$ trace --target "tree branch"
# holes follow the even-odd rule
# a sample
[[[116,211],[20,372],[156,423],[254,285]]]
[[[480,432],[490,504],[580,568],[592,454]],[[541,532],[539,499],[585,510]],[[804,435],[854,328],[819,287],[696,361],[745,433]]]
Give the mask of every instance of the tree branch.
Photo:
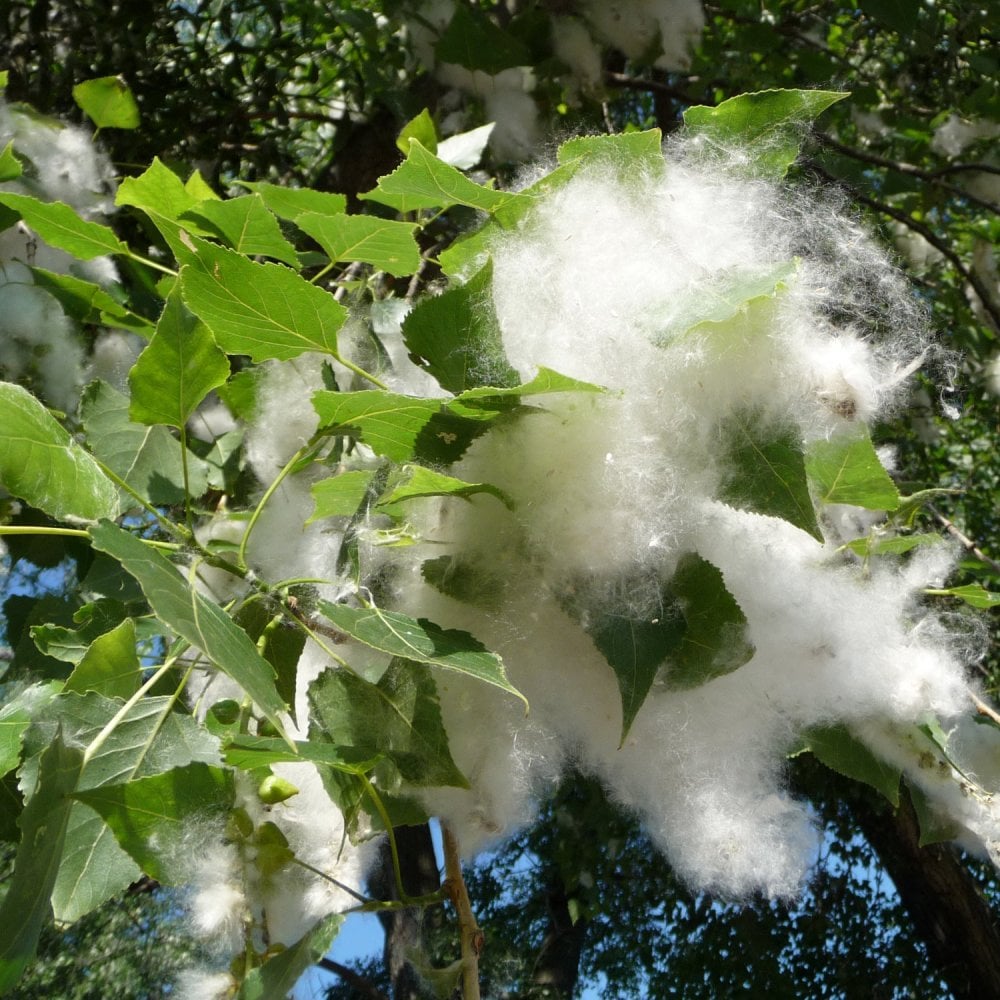
[[[462,1000],[480,1000],[478,960],[482,950],[484,938],[475,918],[462,872],[458,842],[452,830],[446,823],[442,823],[442,828],[446,873],[445,887],[455,908],[459,924],[462,966]]]
[[[865,194],[842,179],[832,174],[814,160],[805,160],[804,165],[828,182],[837,186],[849,194],[851,198],[881,214],[886,215],[898,221],[921,236],[947,259],[976,293],[996,329],[1000,332],[1000,307],[993,301],[988,289],[980,278],[968,268],[947,242],[939,237],[924,224],[912,218],[909,214]]]
[[[388,996],[380,991],[370,980],[338,962],[325,957],[316,962],[319,967],[340,977],[362,996],[367,997],[371,1000],[391,1000]]]
[[[974,541],[966,535],[947,517],[932,505],[928,503],[927,508],[938,523],[950,534],[954,537],[971,553],[978,559],[1000,575],[1000,562],[987,555]]]

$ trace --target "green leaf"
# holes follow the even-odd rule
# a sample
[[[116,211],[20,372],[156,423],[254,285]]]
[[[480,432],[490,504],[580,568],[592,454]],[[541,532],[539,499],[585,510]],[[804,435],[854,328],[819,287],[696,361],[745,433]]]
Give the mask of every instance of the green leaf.
[[[342,914],[332,914],[324,919],[298,942],[269,959],[264,965],[249,972],[243,982],[236,1000],[275,1000],[289,995],[304,972],[323,958],[335,939],[345,918]]]
[[[118,514],[118,490],[93,460],[57,422],[42,405],[23,388],[9,383],[0,383],[0,475],[0,483],[13,495],[58,520],[113,518]]]
[[[469,5],[458,4],[448,25],[435,46],[435,54],[438,62],[456,64],[472,70],[478,70],[491,75],[495,75],[509,68],[532,65],[534,61],[528,47],[519,39],[500,28],[483,12]]]
[[[518,385],[504,387],[490,386],[482,386],[469,389],[459,394],[449,407],[465,416],[476,410],[506,410],[510,408],[504,401],[515,397],[543,395],[568,392],[602,393],[607,391],[601,386],[562,375],[543,366],[539,366],[537,373],[531,381]]]
[[[133,858],[143,871],[165,884],[182,884],[190,874],[189,861],[170,847],[183,841],[187,820],[196,817],[203,819],[229,811],[235,798],[232,772],[197,762],[162,773],[114,785],[107,785],[75,793],[75,797],[97,812],[112,830],[120,846]]]
[[[280,218],[293,222],[302,214],[307,212],[325,215],[334,215],[345,212],[346,207],[346,197],[342,194],[322,192],[306,188],[289,188],[265,182],[256,182],[236,181],[236,183],[258,194],[263,200],[268,209]]]
[[[353,517],[364,498],[374,475],[372,471],[355,470],[342,473],[318,482],[310,488],[315,502],[314,512],[306,523],[310,523],[323,518],[335,516]]]
[[[428,423],[442,408],[442,400],[406,396],[394,393],[375,390],[364,390],[356,392],[336,392],[321,390],[313,394],[313,405],[320,418],[320,427],[333,433],[350,434],[370,446],[376,453],[398,461],[406,461],[414,456],[418,437]]]
[[[81,693],[94,691],[108,698],[129,698],[135,693],[142,681],[142,674],[137,651],[135,621],[127,618],[114,628],[94,640],[67,680],[65,690]]]
[[[23,689],[15,696],[8,699],[0,709],[0,776],[6,775],[20,764],[23,737],[33,718],[43,711],[59,691],[62,686],[59,682],[34,683]]]
[[[825,765],[840,774],[865,783],[876,789],[896,807],[899,803],[899,788],[901,773],[899,769],[879,759],[843,725],[810,728],[805,735],[805,749],[811,752]]]
[[[912,35],[919,22],[920,4],[919,0],[858,0],[859,9],[872,18],[898,33],[905,39]]]
[[[579,621],[613,671],[619,688],[622,706],[622,744],[659,671],[669,656],[679,650],[687,628],[682,607],[668,588],[656,583],[656,600],[641,610],[637,610],[635,596],[638,591],[647,592],[646,581],[624,579],[615,581],[610,592],[606,586],[583,584],[562,599],[567,612]]]
[[[139,177],[128,177],[123,180],[116,195],[116,206],[128,205],[141,209],[155,221],[159,218],[177,222],[183,214],[201,205],[201,199],[186,188],[180,177],[155,157],[150,166]]]
[[[9,141],[0,154],[0,182],[4,182],[16,179],[22,175],[23,169],[22,165],[19,159],[15,154],[13,144],[13,140]]]
[[[149,503],[171,505],[183,502],[187,495],[200,496],[207,489],[207,471],[201,461],[190,452],[187,456],[188,479],[185,485],[181,443],[163,426],[149,426],[132,422],[129,418],[129,398],[107,384],[97,380],[86,387],[81,399],[80,414],[95,456]],[[135,506],[135,501],[123,491],[121,501],[122,510]]]
[[[665,345],[679,337],[697,331],[719,337],[740,330],[729,325],[738,317],[746,319],[760,317],[763,321],[756,324],[756,333],[766,335],[770,312],[760,312],[778,295],[789,288],[799,268],[798,260],[780,262],[759,273],[735,273],[699,286],[697,291],[670,304],[668,313],[664,315],[653,314],[648,321],[654,343]]]
[[[466,284],[452,288],[441,295],[425,298],[406,318],[403,324],[403,336],[410,353],[434,376],[442,387],[457,395],[468,389],[486,386],[509,388],[518,385],[519,377],[506,358],[492,297],[492,264],[488,263]]]
[[[845,545],[859,556],[866,557],[877,555],[895,555],[902,554],[920,546],[931,544],[940,544],[943,540],[942,536],[935,534],[917,534],[883,537],[871,535],[852,540]]]
[[[251,771],[278,763],[307,761],[350,774],[363,774],[369,772],[381,757],[381,753],[372,756],[351,746],[340,746],[324,741],[295,741],[293,751],[285,741],[271,737],[257,737],[238,735],[227,746],[224,754],[226,763],[244,770]]]
[[[153,323],[123,306],[100,285],[69,275],[59,274],[33,266],[32,271],[36,284],[58,300],[67,313],[80,323],[94,323],[132,331],[148,338],[153,328]]]
[[[348,312],[328,292],[311,284],[294,272],[279,264],[253,262],[235,252],[184,234],[183,241],[188,251],[181,254],[180,288],[186,305],[208,325],[220,347],[229,354],[249,354],[254,361],[273,359],[288,360],[308,351],[319,351],[337,357],[337,332],[345,321]]]
[[[192,218],[204,229],[217,231],[233,250],[248,256],[261,255],[281,261],[297,269],[300,263],[295,249],[284,236],[275,216],[268,210],[262,197],[255,194],[224,200],[203,200],[197,207],[182,214],[179,220],[182,224]]]
[[[649,130],[607,135],[579,136],[561,144],[557,154],[558,163],[564,166],[579,161],[588,164],[602,164],[616,169],[624,180],[657,177],[663,172],[665,164],[662,148],[662,133],[659,128]]]
[[[507,680],[500,656],[489,651],[469,633],[458,630],[446,630],[425,619],[414,619],[399,612],[385,611],[375,607],[354,608],[321,600],[318,604],[319,612],[350,638],[370,647],[401,658],[453,670],[476,678],[510,693],[525,701],[524,697]]]
[[[390,491],[378,500],[376,507],[383,508],[398,504],[412,499],[434,496],[451,496],[465,498],[478,493],[486,493],[495,497],[510,509],[514,505],[509,497],[496,487],[486,483],[469,483],[434,471],[421,466],[407,465],[401,470],[400,478]]]
[[[718,498],[736,507],[783,519],[823,541],[808,488],[803,449],[797,434],[793,429],[785,430],[768,425],[759,414],[750,412],[735,415],[722,423],[722,435],[724,446],[723,468],[724,474]]]
[[[807,475],[817,490],[819,502],[826,504],[847,504],[873,510],[895,510],[899,504],[899,494],[891,478],[881,463],[865,427],[856,427],[848,433],[839,434],[828,440],[818,440],[809,447],[805,461]]]
[[[198,406],[211,390],[225,383],[230,373],[229,361],[225,354],[216,344],[208,328],[186,309],[176,285],[169,295],[152,339],[140,355],[129,374],[131,397],[128,413],[131,419],[142,424],[164,424],[178,428],[184,427]]]
[[[59,732],[41,756],[37,782],[19,821],[21,837],[11,878],[0,908],[0,995],[11,990],[34,955],[41,930],[51,915],[50,897],[56,878],[63,850],[72,802],[70,795],[76,787],[83,764],[82,750],[65,745]]]
[[[751,150],[758,168],[782,178],[797,156],[804,126],[812,121],[833,104],[848,97],[848,93],[817,90],[766,90],[760,92],[743,94],[726,100],[716,107],[696,106],[684,112],[684,122],[690,128],[723,145],[733,144]]]
[[[110,127],[126,129],[136,129],[140,123],[139,110],[132,93],[122,77],[118,76],[108,76],[85,81],[73,87],[72,93],[74,100],[99,129]]]
[[[946,589],[925,589],[924,593],[935,596],[948,596],[956,598],[978,609],[987,609],[1000,605],[1000,594],[987,591],[981,584],[970,584]]]
[[[503,192],[476,184],[455,168],[445,163],[427,150],[416,139],[411,139],[407,159],[390,174],[382,177],[373,191],[358,196],[363,200],[373,200],[405,213],[427,208],[449,208],[455,205],[463,205],[491,213],[503,207],[531,201],[522,195]]]
[[[951,841],[961,836],[962,830],[959,824],[940,808],[934,804],[919,786],[908,781],[907,786],[917,819],[920,832],[918,842],[920,847]]]
[[[5,191],[0,193],[0,203],[17,212],[24,222],[51,246],[64,250],[73,256],[87,261],[102,255],[128,253],[128,247],[117,238],[109,227],[81,219],[71,207],[60,202],[43,202],[29,196]]]
[[[199,170],[195,168],[184,184],[185,190],[193,197],[199,201],[220,201],[222,200],[207,182]]]
[[[295,224],[319,243],[332,262],[357,261],[370,264],[377,269],[395,276],[411,275],[419,269],[421,262],[420,249],[414,236],[418,227],[414,224],[381,219],[373,216],[353,215],[323,215],[307,212],[296,216]]]
[[[279,731],[284,732],[280,714],[288,708],[277,692],[273,668],[260,654],[245,632],[235,625],[225,612],[198,593],[163,555],[147,546],[140,539],[105,521],[90,530],[95,548],[116,558],[139,583],[153,611],[167,627],[204,652],[207,658],[242,687]]]
[[[309,688],[309,699],[312,710],[313,727],[336,745],[348,745],[373,758],[385,756],[393,762],[405,780],[417,785],[448,785],[468,788],[468,784],[452,759],[440,712],[436,687],[428,666],[395,657],[376,685],[344,669],[325,671]]]
[[[679,647],[668,655],[667,686],[674,688],[691,688],[733,671],[744,665],[753,655],[754,647],[747,638],[747,621],[737,602],[725,586],[721,572],[714,565],[695,554],[689,554],[681,559],[669,586],[673,598],[679,602],[687,626]]]
[[[397,147],[404,156],[409,152],[409,142],[411,138],[420,142],[423,147],[433,154],[437,154],[437,133],[433,119],[426,107],[403,127],[396,140]]]
[[[81,626],[75,629],[51,624],[30,627],[30,633],[35,644],[43,654],[76,664],[82,660],[94,640],[122,623],[127,617],[127,612],[123,603],[113,600],[99,599],[80,608],[73,614],[73,620]]]

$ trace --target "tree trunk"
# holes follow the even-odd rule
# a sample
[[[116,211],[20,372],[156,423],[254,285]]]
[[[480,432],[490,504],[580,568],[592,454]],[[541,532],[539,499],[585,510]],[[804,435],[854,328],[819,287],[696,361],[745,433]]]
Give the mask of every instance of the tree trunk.
[[[384,960],[392,985],[392,1000],[417,1000],[423,995],[419,978],[407,959],[410,953],[423,951],[423,923],[426,911],[416,906],[404,909],[382,912],[378,914],[385,933]],[[429,826],[423,823],[418,826],[395,828],[394,833],[399,853],[403,888],[410,897],[428,894],[439,888],[440,879]],[[392,863],[391,853],[387,837],[381,844],[378,861],[369,880],[369,891],[375,898],[386,900],[399,898]]]
[[[950,845],[919,846],[919,823],[908,793],[904,790],[898,810],[870,805],[859,806],[855,814],[863,832],[879,856],[926,945],[929,955],[956,998],[974,1000],[1000,997],[1000,935],[993,916],[972,876],[960,863]]]
[[[549,915],[549,921],[545,937],[531,973],[527,996],[531,998],[557,998],[561,1000],[569,1000],[573,995],[579,975],[579,964],[587,927],[586,921],[581,918],[573,922],[569,906],[569,899],[558,875],[554,873],[554,878],[547,892],[546,902]]]

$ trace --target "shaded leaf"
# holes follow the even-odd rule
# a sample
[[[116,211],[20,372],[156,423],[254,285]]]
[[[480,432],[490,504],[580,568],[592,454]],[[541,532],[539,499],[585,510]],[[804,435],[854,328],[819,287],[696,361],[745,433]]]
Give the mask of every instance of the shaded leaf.
[[[76,519],[89,520],[116,516],[118,512],[118,489],[91,458],[56,421],[42,405],[23,388],[9,383],[0,383],[0,426],[4,427],[0,440],[0,481],[11,494],[58,520]]]
[[[13,873],[0,908],[0,995],[11,990],[34,955],[41,930],[51,915],[50,897],[62,855],[72,802],[70,795],[76,787],[83,764],[83,755],[80,749],[67,747],[58,733],[41,756],[37,782],[20,818],[21,838],[15,860]]]
[[[136,492],[150,503],[170,505],[180,503],[188,496],[200,496],[207,489],[207,471],[199,458],[189,452],[187,456],[187,483],[185,483],[182,445],[165,426],[149,426],[129,420],[129,399],[107,384],[97,381],[87,386],[81,399],[80,413],[91,446],[96,456]],[[123,491],[121,503],[123,510],[135,506],[135,500]]]
[[[509,497],[498,488],[488,483],[469,483],[434,471],[421,466],[405,465],[401,471],[399,481],[377,501],[376,507],[384,508],[413,499],[434,496],[452,496],[464,498],[480,493],[486,493],[498,498],[507,508],[512,508],[513,504]]]
[[[271,1000],[288,995],[306,970],[320,961],[329,949],[337,935],[345,918],[342,914],[332,914],[324,919],[298,942],[269,959],[264,965],[249,972],[244,980],[236,1000]]]
[[[136,644],[135,622],[130,617],[93,641],[67,680],[65,690],[81,693],[94,691],[108,698],[127,698],[134,694],[141,684],[142,676]]]
[[[456,64],[472,70],[478,70],[493,76],[512,67],[532,65],[533,61],[531,52],[521,40],[501,28],[482,11],[471,5],[457,4],[451,19],[435,46],[435,55],[439,62]]]
[[[876,789],[896,807],[899,803],[899,788],[901,773],[899,769],[878,758],[843,725],[810,728],[805,735],[805,749],[812,753],[825,765],[840,774],[865,783]]]
[[[152,609],[167,627],[204,652],[208,659],[243,688],[279,731],[283,731],[280,715],[287,707],[275,688],[274,669],[260,654],[245,632],[233,623],[229,616],[216,605],[200,595],[162,554],[146,545],[137,537],[105,521],[90,530],[94,546],[117,559],[129,573],[137,579]]]
[[[324,741],[296,741],[292,750],[285,741],[271,737],[256,737],[237,734],[225,749],[224,758],[229,765],[250,771],[278,763],[307,761],[351,774],[362,774],[371,771],[382,755],[369,756],[366,751],[352,746],[340,746]]]
[[[318,607],[320,613],[346,635],[367,646],[398,657],[449,669],[472,676],[515,695],[523,701],[523,697],[507,680],[500,657],[489,651],[469,633],[459,630],[446,630],[425,619],[414,619],[399,612],[385,611],[375,607],[355,608],[320,600]]]
[[[0,153],[0,183],[12,180],[21,176],[23,169],[21,162],[14,152],[13,144],[13,140],[10,140]]]
[[[392,760],[404,780],[417,785],[445,785],[468,787],[468,783],[453,761],[441,716],[436,688],[428,666],[396,657],[376,685],[347,670],[329,670],[320,675],[309,688],[309,699],[312,710],[312,725],[335,745],[346,745],[372,758],[384,756]]]
[[[943,540],[942,536],[935,534],[916,534],[885,537],[869,536],[852,540],[845,545],[860,556],[865,557],[876,555],[893,555],[902,554],[917,547],[930,544],[940,544]]]
[[[80,323],[95,323],[135,332],[146,338],[153,331],[153,323],[123,306],[100,285],[69,275],[59,274],[34,266],[32,271],[36,284],[58,300],[67,313]]]
[[[506,358],[492,299],[492,265],[488,263],[466,284],[452,288],[441,295],[426,298],[416,306],[403,322],[403,337],[409,350],[446,390],[458,394],[472,388],[491,386],[506,388],[517,386],[521,379]]]
[[[981,584],[970,584],[944,589],[924,589],[926,594],[934,596],[947,596],[956,598],[978,609],[987,609],[1000,605],[1000,594],[987,591]]]
[[[190,875],[190,859],[172,848],[183,840],[186,820],[197,817],[203,820],[231,809],[234,799],[234,786],[232,772],[200,763],[194,763],[165,772],[116,785],[107,785],[76,793],[76,798],[97,812],[112,830],[119,844],[136,862],[145,873],[166,884],[182,884]]]
[[[717,498],[736,507],[762,514],[781,518],[806,531],[819,540],[823,540],[808,488],[803,449],[796,430],[771,427],[758,414],[745,412],[724,420],[722,427],[724,450],[723,464],[724,476]]]

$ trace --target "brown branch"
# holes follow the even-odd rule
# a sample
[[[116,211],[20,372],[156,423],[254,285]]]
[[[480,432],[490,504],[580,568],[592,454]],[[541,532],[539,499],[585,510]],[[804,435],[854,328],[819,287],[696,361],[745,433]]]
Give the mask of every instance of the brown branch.
[[[820,144],[850,158],[921,179],[933,184],[987,210],[995,213],[1000,211],[1000,205],[977,196],[955,185],[942,181],[940,171],[929,171],[903,161],[897,161],[839,142],[827,133],[816,131],[814,135]]]
[[[844,180],[833,175],[813,160],[808,160],[803,164],[827,181],[839,187],[850,195],[853,199],[877,212],[888,216],[898,221],[920,235],[952,264],[966,282],[973,288],[996,329],[1000,332],[1000,307],[993,301],[989,291],[982,280],[968,268],[947,242],[938,236],[926,225],[912,218],[909,214],[862,193]]]
[[[455,908],[459,924],[462,967],[462,1000],[480,1000],[478,961],[484,942],[484,936],[476,921],[462,873],[458,841],[449,825],[442,822],[442,829],[446,876],[444,887]]]
[[[974,540],[965,535],[953,522],[932,505],[928,504],[928,509],[935,519],[946,531],[954,537],[971,553],[978,559],[1000,575],[1000,562],[987,555],[977,544]]]
[[[325,957],[316,962],[319,967],[338,976],[360,994],[373,1000],[391,1000],[388,996],[380,991],[370,980],[351,969],[334,960]]]
[[[604,78],[610,84],[623,89],[646,91],[663,95],[671,98],[687,105],[696,105],[700,100],[666,83],[646,78],[633,77],[625,73],[610,71],[605,71]]]

